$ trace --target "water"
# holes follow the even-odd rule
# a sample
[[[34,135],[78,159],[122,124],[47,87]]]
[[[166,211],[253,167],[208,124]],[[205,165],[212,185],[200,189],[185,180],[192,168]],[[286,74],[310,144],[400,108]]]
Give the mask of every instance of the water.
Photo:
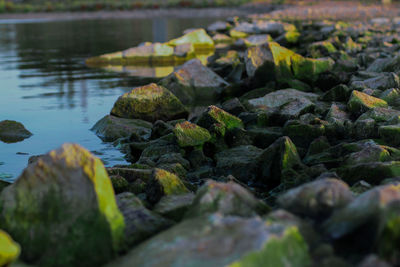
[[[123,93],[130,90],[133,86],[145,83],[145,81],[132,77],[128,74],[87,68],[83,62],[88,57],[124,49],[134,46],[144,41],[161,42],[180,36],[185,29],[195,27],[204,27],[218,18],[205,18],[203,19],[118,19],[98,20],[51,21],[42,20],[34,21],[0,21],[0,121],[7,119],[22,122],[34,135],[30,138],[18,143],[8,144],[0,142],[0,179],[13,181],[26,166],[29,156],[45,153],[67,142],[78,143],[97,155],[109,166],[124,162],[123,155],[110,144],[104,143],[89,130],[98,120],[109,113],[115,100]]]

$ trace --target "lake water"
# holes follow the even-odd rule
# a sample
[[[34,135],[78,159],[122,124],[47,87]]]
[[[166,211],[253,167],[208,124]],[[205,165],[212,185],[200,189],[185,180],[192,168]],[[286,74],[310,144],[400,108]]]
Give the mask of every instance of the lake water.
[[[124,162],[123,155],[110,144],[103,143],[90,129],[95,123],[109,112],[118,96],[145,82],[127,74],[87,68],[83,62],[88,57],[124,49],[134,46],[144,41],[161,42],[180,36],[185,29],[195,27],[205,27],[219,18],[189,19],[160,19],[126,19],[51,21],[38,20],[20,21],[0,21],[0,121],[7,119],[21,122],[35,135],[19,143],[7,144],[0,141],[0,179],[13,181],[27,165],[28,158],[33,155],[43,154],[67,142],[78,143],[97,155],[109,166]]]

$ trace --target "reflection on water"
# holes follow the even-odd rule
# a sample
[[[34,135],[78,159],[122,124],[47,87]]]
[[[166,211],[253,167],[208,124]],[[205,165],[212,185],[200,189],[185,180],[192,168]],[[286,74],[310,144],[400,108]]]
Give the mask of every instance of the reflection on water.
[[[13,180],[26,165],[29,156],[44,153],[66,142],[76,142],[96,153],[108,165],[120,163],[123,159],[122,154],[110,145],[102,143],[89,129],[101,118],[108,113],[118,96],[135,86],[147,83],[152,80],[132,77],[135,72],[140,76],[153,77],[163,76],[172,71],[173,67],[149,68],[136,68],[124,67],[121,73],[108,70],[90,69],[85,66],[84,61],[88,57],[125,49],[145,41],[162,42],[178,37],[186,28],[203,27],[217,19],[209,18],[205,19],[154,19],[150,20],[118,19],[102,20],[22,22],[0,23],[0,94],[0,120],[10,119],[22,122],[34,135],[22,142],[13,144],[0,143],[0,179]]]

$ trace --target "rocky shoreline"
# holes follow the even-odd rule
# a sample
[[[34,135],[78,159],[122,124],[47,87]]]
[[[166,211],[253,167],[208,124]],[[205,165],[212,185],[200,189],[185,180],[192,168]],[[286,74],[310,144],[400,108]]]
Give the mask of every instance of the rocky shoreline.
[[[130,49],[88,59],[89,65],[164,64],[184,64],[159,82],[141,86],[119,97],[111,111],[91,129],[103,140],[113,143],[124,152],[130,164],[105,169],[100,160],[78,145],[66,144],[58,149],[31,159],[29,165],[14,184],[0,183],[0,237],[0,265],[26,266],[165,266],[400,266],[400,78],[400,40],[399,19],[375,18],[366,23],[355,22],[311,21],[292,22],[249,17],[216,22],[205,29],[190,29],[181,37],[165,43],[146,43]],[[201,56],[211,51],[213,55],[204,61]]]

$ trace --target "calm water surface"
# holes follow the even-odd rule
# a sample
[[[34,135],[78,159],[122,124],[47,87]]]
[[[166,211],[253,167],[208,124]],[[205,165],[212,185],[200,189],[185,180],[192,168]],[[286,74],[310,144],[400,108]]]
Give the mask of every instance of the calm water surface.
[[[95,123],[109,112],[118,96],[135,86],[146,82],[127,74],[87,68],[83,62],[87,57],[128,48],[145,41],[162,42],[181,35],[184,29],[195,27],[204,27],[219,18],[207,18],[203,19],[153,19],[143,20],[127,19],[67,21],[0,21],[0,121],[7,119],[22,122],[34,135],[30,138],[18,143],[10,144],[0,142],[0,179],[13,181],[26,166],[29,156],[46,153],[66,142],[72,142],[80,144],[99,156],[108,166],[124,162],[123,155],[109,144],[104,143],[89,130]]]

